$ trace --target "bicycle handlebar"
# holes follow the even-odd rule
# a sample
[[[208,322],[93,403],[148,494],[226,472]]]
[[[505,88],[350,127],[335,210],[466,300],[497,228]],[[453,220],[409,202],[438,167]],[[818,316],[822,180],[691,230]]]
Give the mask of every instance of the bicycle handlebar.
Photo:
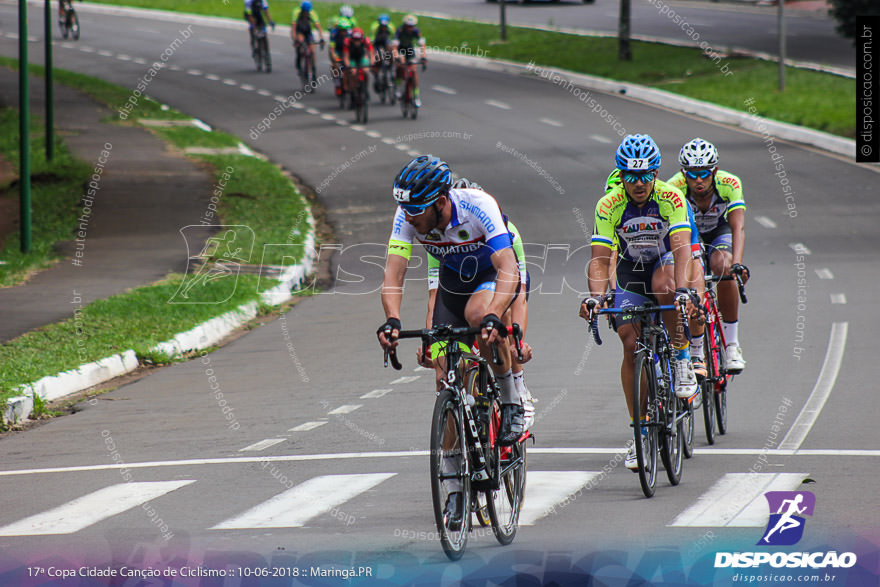
[[[738,290],[739,296],[743,304],[748,303],[748,299],[745,293],[745,285],[740,274],[738,273],[733,273],[730,275],[721,276],[708,274],[704,278],[707,283],[715,283],[723,281],[736,281]]]
[[[688,324],[688,320],[685,308],[674,305],[642,305],[624,308],[607,308],[594,311],[591,319],[589,323],[589,329],[597,345],[601,345],[602,341],[599,334],[597,321],[598,315],[623,314],[645,314],[679,310],[681,316],[682,324],[684,327],[686,339],[690,339],[690,332]]]
[[[454,327],[446,325],[441,325],[430,329],[406,330],[400,330],[397,339],[418,338],[422,339],[423,356],[430,341],[457,341],[472,336],[479,335],[482,331],[482,327]],[[520,327],[517,323],[507,327],[507,334],[514,336],[518,360],[523,361],[521,342],[522,332]],[[401,370],[402,366],[397,357],[396,349],[385,347],[384,352],[384,367],[388,367],[389,359],[394,370]],[[497,343],[493,343],[491,347],[492,351],[492,362],[497,365],[503,364],[497,349]],[[390,337],[390,332],[386,331],[386,337]]]

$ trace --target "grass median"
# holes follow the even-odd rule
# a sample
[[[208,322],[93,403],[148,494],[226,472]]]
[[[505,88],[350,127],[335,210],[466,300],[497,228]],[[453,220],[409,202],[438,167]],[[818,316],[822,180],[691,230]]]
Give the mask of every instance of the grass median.
[[[849,138],[855,138],[855,80],[803,69],[786,68],[786,92],[778,92],[778,64],[755,59],[729,56],[725,47],[712,47],[715,57],[711,59],[699,49],[636,41],[632,43],[633,61],[620,63],[617,58],[617,39],[592,37],[518,27],[508,27],[508,42],[500,43],[497,25],[421,16],[419,25],[429,47],[465,54],[478,55],[570,70],[611,79],[636,83],[747,112],[746,99],[756,109],[759,116],[816,129]],[[101,3],[219,16],[242,20],[241,4],[219,3],[214,0],[96,0]],[[383,12],[389,14],[396,25],[406,13],[374,6],[356,5],[355,11],[359,24],[366,28]],[[299,1],[274,0],[269,11],[278,23],[289,24]],[[340,3],[313,2],[325,28],[331,16],[337,14]],[[247,52],[247,37],[243,22],[241,51]],[[571,10],[590,10],[596,7],[573,6]],[[682,42],[688,37],[682,31]]]
[[[250,301],[259,300],[259,293],[277,284],[277,280],[233,271],[226,275],[215,273],[184,297],[181,290],[196,277],[195,269],[187,275],[170,275],[160,282],[76,308],[69,319],[27,333],[0,346],[0,404],[21,392],[12,391],[19,386],[133,348],[144,361],[155,362],[167,359],[150,351],[153,346]],[[311,231],[309,203],[279,167],[258,157],[241,154],[187,154],[212,170],[215,179],[216,211],[202,219],[202,224],[239,226],[237,242],[253,242],[241,260],[245,264],[290,265],[303,259],[305,237]],[[50,174],[66,177],[65,190],[48,189],[45,207],[70,209],[74,214],[50,219],[53,230],[45,239],[45,251],[18,268],[17,276],[51,262],[51,248],[57,241],[69,240],[76,226],[76,207],[91,169],[71,156],[59,138]],[[148,126],[150,130],[166,140],[172,149],[235,147],[241,143],[233,135],[192,126]],[[55,80],[83,91],[114,109],[125,102],[131,91],[88,76],[57,70]],[[145,120],[191,120],[186,115],[145,97],[123,121],[116,112],[107,119],[122,124],[141,124]],[[18,163],[12,154],[18,146],[11,136],[19,121],[16,109],[0,110],[0,148],[8,160]],[[32,130],[35,174],[43,169],[38,150],[43,148],[41,127],[36,120]],[[34,234],[45,232],[45,218],[37,214],[35,194]],[[7,246],[19,247],[16,237]]]

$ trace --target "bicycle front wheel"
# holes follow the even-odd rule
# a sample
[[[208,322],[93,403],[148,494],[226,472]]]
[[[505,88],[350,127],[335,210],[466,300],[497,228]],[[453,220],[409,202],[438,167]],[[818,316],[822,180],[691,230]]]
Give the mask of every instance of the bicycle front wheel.
[[[526,472],[526,447],[525,442],[519,442],[509,447],[501,447],[496,444],[493,448],[495,466],[501,469],[501,486],[497,489],[486,492],[488,509],[494,533],[499,543],[503,545],[509,545],[514,540],[518,527],[518,520],[524,495]],[[500,428],[500,412],[501,404],[500,400],[496,400],[493,407],[492,423],[496,431]]]
[[[73,40],[79,40],[80,36],[80,27],[79,23],[78,16],[75,11],[72,11],[72,17],[70,23],[70,27],[71,33]]]
[[[726,373],[726,351],[721,336],[720,323],[716,323],[714,330],[715,334],[715,345],[717,349],[717,378],[718,382],[714,385],[714,398],[716,417],[718,428],[718,433],[722,435],[726,434],[727,430],[727,387],[728,377]]]
[[[657,414],[653,413],[656,403],[656,399],[654,366],[651,357],[639,352],[635,359],[633,394],[634,413],[639,415],[643,396],[647,399],[648,412],[646,418],[640,418],[633,423],[633,433],[637,459],[639,480],[645,497],[653,497],[655,490],[657,467],[658,445],[658,428],[656,424]]]
[[[263,61],[265,68],[266,73],[270,73],[272,68],[270,52],[269,51],[268,40],[265,36],[261,40],[261,51],[263,55]]]
[[[658,414],[657,420],[660,425],[659,434],[661,457],[670,484],[674,486],[679,484],[682,472],[684,432],[682,414],[682,405],[687,400],[678,400],[672,391],[676,384],[668,360],[661,358],[662,372],[668,375],[669,388],[664,387],[663,392],[658,394],[657,410]]]
[[[467,456],[468,452],[462,411],[451,391],[445,390],[440,392],[435,402],[431,431],[430,473],[435,521],[443,550],[450,560],[458,560],[462,556],[466,546],[471,523],[471,501],[470,470]],[[453,515],[451,504],[455,499],[459,499],[457,515]]]
[[[715,324],[707,323],[704,333],[704,348],[708,356],[706,362],[707,375],[704,379],[701,386],[703,416],[707,441],[709,445],[713,445],[715,441],[715,380],[717,376],[717,357],[716,348],[713,343],[711,333],[714,333]]]

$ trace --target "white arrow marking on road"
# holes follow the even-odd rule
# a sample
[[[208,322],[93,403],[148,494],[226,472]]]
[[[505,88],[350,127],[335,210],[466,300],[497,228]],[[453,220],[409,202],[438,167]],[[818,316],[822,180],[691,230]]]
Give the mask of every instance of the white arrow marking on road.
[[[847,302],[846,295],[843,293],[835,293],[830,294],[831,304],[846,304]]]
[[[110,517],[126,511],[179,488],[195,482],[194,480],[179,480],[166,482],[140,482],[122,483],[107,487],[76,499],[58,507],[0,528],[0,536],[71,534]]]
[[[755,221],[765,228],[772,229],[777,227],[777,225],[774,221],[769,218],[765,216],[756,216]]]
[[[438,92],[443,93],[449,95],[453,95],[457,94],[457,91],[451,88],[445,86],[439,85],[435,85],[431,88]]]
[[[846,343],[848,328],[848,322],[833,323],[825,358],[817,381],[808,399],[794,423],[778,447],[781,449],[798,451],[822,410],[834,386],[841,365]]]
[[[308,431],[319,427],[327,423],[327,421],[310,421],[292,428],[288,430],[292,432],[297,432]]]
[[[403,376],[390,382],[391,385],[400,384],[404,384],[413,382],[419,379],[422,376],[416,375],[414,376]]]
[[[377,389],[360,396],[360,399],[377,399],[382,397],[388,393],[392,391],[392,389]]]
[[[347,414],[352,412],[362,407],[362,404],[346,404],[348,405],[343,405],[328,412],[328,415],[336,415]]]
[[[537,520],[551,514],[555,505],[562,502],[575,493],[600,473],[585,471],[527,471],[526,493],[519,519],[519,525],[524,526],[533,525]]]
[[[283,442],[287,439],[281,438],[272,438],[270,439],[265,439],[253,444],[239,450],[239,452],[252,451],[260,451]]]
[[[511,106],[503,102],[498,101],[494,100],[487,100],[483,103],[504,110],[510,110]]]
[[[316,477],[276,496],[239,515],[224,521],[210,528],[215,530],[222,529],[303,527],[309,520],[324,513],[396,475],[396,473],[380,473],[372,474],[332,475]]]
[[[765,525],[769,518],[768,504],[762,495],[768,491],[782,491],[793,490],[800,486],[807,473],[729,473],[716,482],[711,488],[700,496],[694,504],[677,516],[670,526],[711,527],[760,527]]]

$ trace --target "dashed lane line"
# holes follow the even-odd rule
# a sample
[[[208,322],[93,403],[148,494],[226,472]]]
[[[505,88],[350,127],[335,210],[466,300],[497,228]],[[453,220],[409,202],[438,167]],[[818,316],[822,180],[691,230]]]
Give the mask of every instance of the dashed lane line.
[[[281,443],[287,439],[281,438],[271,438],[269,439],[265,439],[253,444],[239,450],[239,452],[254,452],[261,451]]]
[[[777,226],[776,222],[765,216],[756,216],[754,220],[763,227],[769,229],[775,229]]]

